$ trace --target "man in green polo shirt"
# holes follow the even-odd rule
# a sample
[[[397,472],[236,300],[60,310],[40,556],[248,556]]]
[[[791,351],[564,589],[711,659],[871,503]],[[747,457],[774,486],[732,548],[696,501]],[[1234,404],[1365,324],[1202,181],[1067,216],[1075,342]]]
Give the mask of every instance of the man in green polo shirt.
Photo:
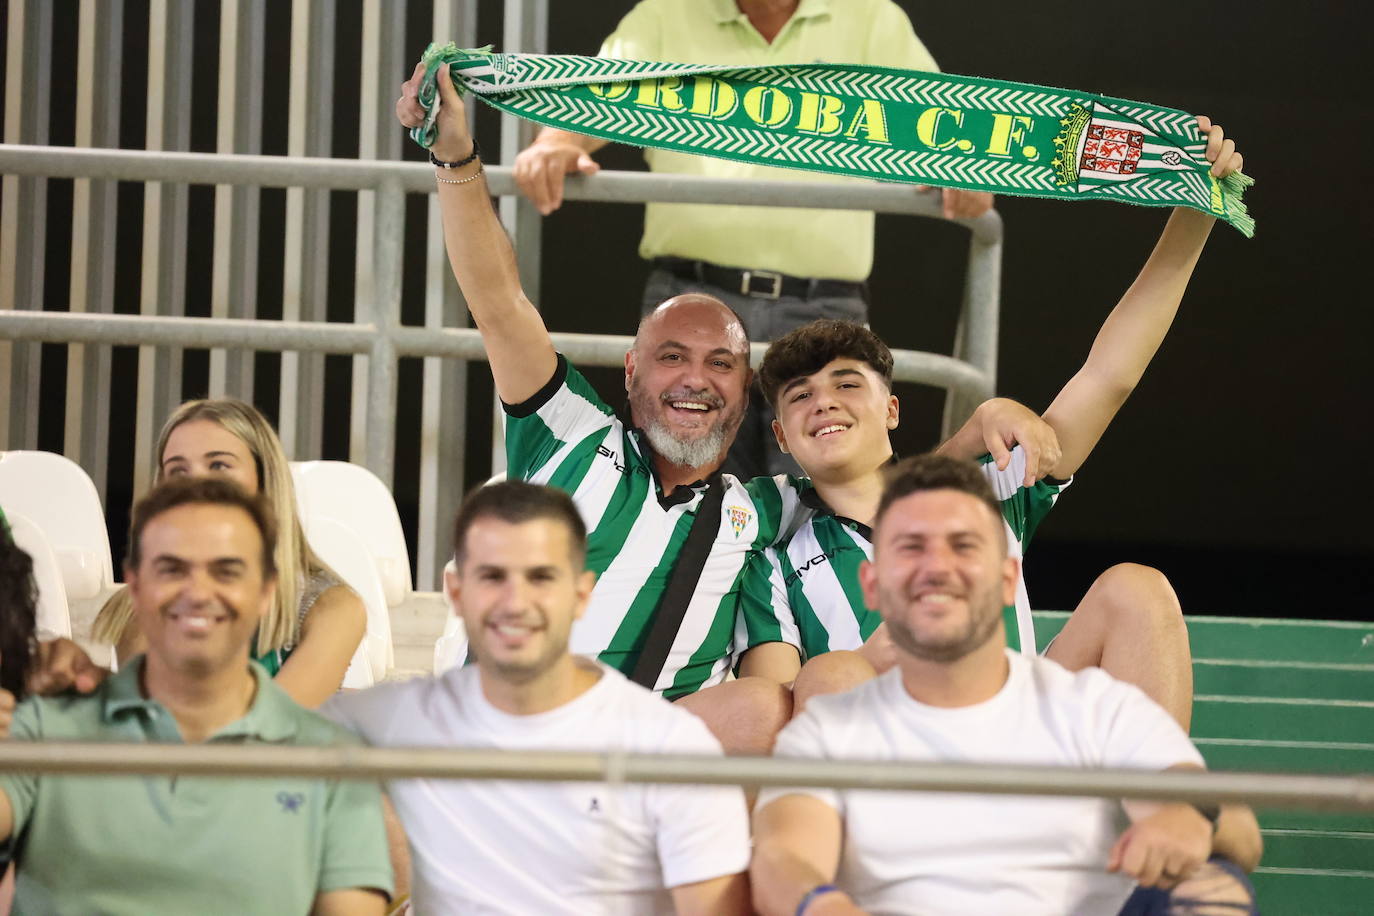
[[[824,320],[790,333],[772,344],[760,368],[760,383],[779,414],[774,426],[780,446],[794,455],[809,475],[799,499],[812,515],[783,544],[753,557],[741,590],[744,625],[742,673],[793,680],[798,707],[812,694],[844,688],[893,664],[877,612],[863,604],[857,569],[872,558],[870,526],[883,488],[883,467],[893,456],[888,434],[898,423],[898,402],[891,392],[892,360],[887,348],[866,327]],[[1207,214],[1176,208],[1139,276],[1106,319],[1082,368],[1068,381],[1043,416],[1057,436],[1060,453],[1043,474],[1027,472],[1022,448],[983,468],[1001,504],[1011,555],[1019,558],[1041,520],[1096,445],[1164,340],[1215,219]],[[1092,587],[1046,654],[1073,671],[1094,665],[1140,687],[1187,729],[1191,715],[1192,683],[1187,635],[1176,596],[1161,573],[1127,563],[1107,571]],[[1220,127],[1200,118],[1215,177],[1240,169],[1241,158]],[[1007,608],[1007,630],[1014,647],[1033,655],[1036,647],[1024,584],[1018,583],[1016,607]],[[941,451],[965,459],[981,453],[980,424],[972,423],[941,447]],[[1000,409],[996,401],[980,406],[979,411]]]
[[[0,836],[8,840],[18,867],[14,913],[184,914],[264,913],[378,916],[384,912],[392,881],[378,787],[373,783],[284,778],[234,780],[172,777],[83,777],[0,773]],[[275,589],[271,511],[225,479],[172,479],[147,495],[134,509],[125,579],[149,650],[88,695],[28,699],[15,710],[10,737],[35,741],[320,745],[357,741],[348,733],[295,703],[249,658],[251,639]]]

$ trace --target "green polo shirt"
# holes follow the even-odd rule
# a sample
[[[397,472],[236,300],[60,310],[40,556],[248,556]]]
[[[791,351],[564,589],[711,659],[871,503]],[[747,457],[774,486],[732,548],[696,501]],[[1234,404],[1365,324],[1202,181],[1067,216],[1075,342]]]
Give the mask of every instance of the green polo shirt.
[[[18,842],[15,914],[86,913],[117,914],[309,914],[317,894],[349,888],[372,888],[390,894],[393,884],[377,784],[274,777],[236,780],[155,776],[79,777],[2,773],[0,787],[11,803]],[[18,740],[183,743],[176,722],[164,705],[143,697],[139,685],[143,660],[140,656],[90,695],[27,699],[17,707],[10,735]],[[212,744],[336,745],[357,743],[356,737],[292,701],[257,665],[251,665],[258,689],[248,714],[207,739]]]
[[[804,0],[771,44],[763,38],[732,0],[640,0],[605,41],[598,55],[620,59],[745,66],[816,63],[851,63],[930,71],[938,70],[937,64],[917,37],[905,12],[892,0]],[[652,203],[647,205],[640,255],[647,258],[669,255],[743,268],[764,269],[798,276],[860,281],[868,278],[873,259],[874,217],[872,212],[739,206]],[[851,182],[860,180],[660,150],[644,151],[652,171],[760,181]],[[893,124],[891,130],[912,128]]]

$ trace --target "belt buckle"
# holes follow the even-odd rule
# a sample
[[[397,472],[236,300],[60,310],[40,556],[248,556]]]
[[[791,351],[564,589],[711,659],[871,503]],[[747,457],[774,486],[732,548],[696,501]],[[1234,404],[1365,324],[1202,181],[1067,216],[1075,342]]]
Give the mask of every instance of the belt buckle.
[[[759,270],[755,271],[743,270],[741,274],[741,294],[756,297],[776,299],[780,298],[782,286],[783,275],[776,272]],[[752,280],[756,277],[772,281],[771,292],[752,290]]]

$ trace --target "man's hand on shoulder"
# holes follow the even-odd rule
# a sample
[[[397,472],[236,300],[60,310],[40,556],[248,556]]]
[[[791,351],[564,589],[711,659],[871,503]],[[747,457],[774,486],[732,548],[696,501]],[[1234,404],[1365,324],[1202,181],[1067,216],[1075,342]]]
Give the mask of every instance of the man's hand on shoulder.
[[[0,739],[8,739],[15,709],[17,704],[14,695],[7,690],[0,689]]]
[[[970,460],[985,454],[991,455],[999,470],[1005,470],[1011,458],[1011,449],[1019,444],[1027,457],[1023,486],[1030,487],[1038,480],[1050,474],[1060,460],[1061,453],[1057,433],[1045,420],[1029,408],[1009,398],[992,398],[980,405],[967,423],[936,451],[953,457]]]
[[[36,695],[50,696],[72,691],[83,694],[92,693],[109,676],[110,672],[94,663],[84,649],[69,638],[60,637],[53,640],[39,644],[32,662],[27,684],[29,692]]]
[[[529,146],[518,154],[513,164],[513,176],[522,193],[532,202],[542,215],[546,216],[559,208],[563,202],[565,176],[571,174],[594,175],[601,167],[590,155],[584,138],[574,139],[560,131],[546,131]]]
[[[1206,862],[1212,850],[1213,824],[1191,805],[1175,803],[1162,805],[1153,813],[1137,820],[1120,836],[1109,854],[1107,870],[1128,875],[1143,886],[1170,889]]]

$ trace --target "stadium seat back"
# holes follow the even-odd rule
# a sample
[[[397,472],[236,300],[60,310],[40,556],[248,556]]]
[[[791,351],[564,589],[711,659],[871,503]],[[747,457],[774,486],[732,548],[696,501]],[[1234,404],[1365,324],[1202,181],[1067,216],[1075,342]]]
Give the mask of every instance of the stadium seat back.
[[[0,506],[6,511],[24,515],[43,532],[60,569],[67,598],[73,600],[95,598],[114,581],[109,539],[100,498],[92,480],[80,466],[60,454],[37,451],[9,451],[0,454]]]
[[[305,462],[295,462],[291,465],[303,524],[308,530],[316,518],[328,518],[340,523],[354,531],[364,542],[373,556],[388,607],[399,606],[412,591],[409,554],[402,527],[392,494],[381,480],[365,468],[347,462],[320,460]]]
[[[464,623],[445,590],[443,592],[444,602],[448,609],[443,633],[435,643],[433,670],[435,676],[441,675],[452,668],[464,664],[468,647],[468,640]],[[445,575],[454,569],[454,563],[451,559],[445,566]]]
[[[41,640],[71,636],[71,623],[66,591],[58,561],[41,529],[25,516],[16,512],[7,512],[6,517],[16,546],[31,557],[33,565],[33,575],[38,594],[36,613],[36,635]]]
[[[340,522],[327,518],[316,518],[307,530],[307,538],[316,555],[342,578],[361,598],[367,613],[367,628],[362,645],[374,683],[382,681],[391,665],[392,642],[388,608],[374,559],[364,542],[349,528]]]

